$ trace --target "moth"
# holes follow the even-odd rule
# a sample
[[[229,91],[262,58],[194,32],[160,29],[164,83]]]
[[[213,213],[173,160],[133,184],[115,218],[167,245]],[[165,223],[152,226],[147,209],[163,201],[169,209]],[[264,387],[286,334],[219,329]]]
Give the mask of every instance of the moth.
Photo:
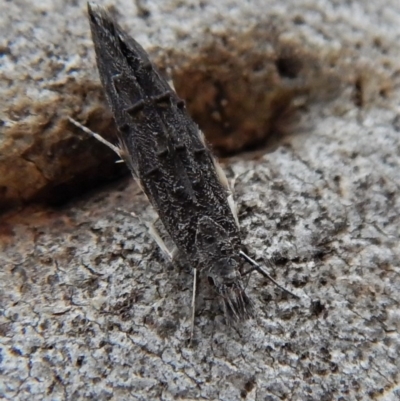
[[[115,151],[128,166],[133,176],[156,211],[162,224],[180,253],[194,269],[191,337],[193,336],[197,272],[206,276],[210,285],[214,287],[228,323],[238,322],[254,316],[254,304],[245,292],[243,276],[255,270],[292,295],[269,276],[267,272],[242,250],[239,225],[232,194],[227,178],[207,147],[203,134],[187,113],[185,104],[153,65],[144,49],[115,22],[104,9],[92,3],[88,3],[88,12],[99,74],[118,129],[119,146],[115,146],[94,133],[90,133]],[[175,252],[168,249],[153,225],[151,232],[161,249],[172,259]]]

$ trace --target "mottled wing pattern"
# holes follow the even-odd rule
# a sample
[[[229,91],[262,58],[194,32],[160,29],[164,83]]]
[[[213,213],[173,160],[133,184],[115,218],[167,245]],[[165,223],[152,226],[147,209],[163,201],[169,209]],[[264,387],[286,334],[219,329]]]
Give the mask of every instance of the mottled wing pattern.
[[[166,229],[180,250],[196,261],[195,237],[199,219],[204,215],[221,225],[238,250],[240,245],[238,228],[228,202],[229,191],[223,175],[215,166],[213,157],[204,142],[203,136],[186,111],[185,105],[156,70],[143,49],[135,40],[127,35],[100,7],[89,5],[89,13],[92,33],[101,79],[114,115],[118,128],[123,156],[158,214]]]

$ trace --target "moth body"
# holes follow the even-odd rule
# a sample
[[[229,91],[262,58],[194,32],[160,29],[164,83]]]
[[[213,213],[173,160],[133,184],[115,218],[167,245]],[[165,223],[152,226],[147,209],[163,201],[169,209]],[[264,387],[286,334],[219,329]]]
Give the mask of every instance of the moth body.
[[[152,64],[143,48],[120,28],[103,9],[93,4],[89,4],[89,17],[100,77],[117,125],[120,148],[119,154],[128,165],[142,189],[157,212],[162,223],[178,249],[194,268],[207,275],[209,283],[215,287],[228,321],[238,321],[252,315],[253,307],[244,290],[241,274],[244,261],[240,256],[241,246],[240,234],[228,184],[224,174],[205,144],[204,137],[186,111],[185,103],[181,100]]]

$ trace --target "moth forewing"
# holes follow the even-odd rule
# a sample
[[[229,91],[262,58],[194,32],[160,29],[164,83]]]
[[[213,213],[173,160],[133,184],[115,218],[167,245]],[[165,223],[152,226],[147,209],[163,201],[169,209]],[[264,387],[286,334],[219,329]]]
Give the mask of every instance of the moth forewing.
[[[228,320],[240,320],[251,316],[252,304],[245,292],[240,272],[244,259],[240,257],[241,245],[236,211],[228,181],[223,171],[206,146],[204,136],[188,114],[184,103],[177,95],[165,79],[159,74],[142,47],[122,30],[101,7],[89,2],[88,7],[90,23],[100,77],[117,126],[120,146],[116,151],[128,164],[139,184],[158,214],[162,224],[180,252],[192,266],[195,271],[203,271],[215,285]],[[167,254],[168,252],[155,232],[154,237]]]
[[[141,46],[115,23],[102,8],[89,3],[90,22],[100,76],[117,125],[124,157],[159,216],[165,228],[178,248],[195,268],[202,270],[209,266],[221,275],[220,280],[224,280],[225,276],[218,265],[214,266],[207,262],[215,259],[215,264],[223,257],[217,253],[229,250],[215,250],[216,255],[208,255],[208,260],[196,239],[203,218],[207,218],[221,228],[219,234],[232,244],[231,253],[237,252],[240,241],[237,221],[230,197],[229,185],[224,173],[207,148],[203,135],[187,113],[185,106],[165,79],[158,73]],[[240,282],[240,274],[235,270],[235,281]],[[233,276],[226,277],[231,287]]]

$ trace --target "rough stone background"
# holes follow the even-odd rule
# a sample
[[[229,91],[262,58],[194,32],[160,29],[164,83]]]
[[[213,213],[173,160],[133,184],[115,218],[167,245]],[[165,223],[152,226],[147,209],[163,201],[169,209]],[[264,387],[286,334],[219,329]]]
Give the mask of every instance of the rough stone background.
[[[397,400],[400,396],[400,316],[399,241],[400,139],[399,93],[400,73],[400,4],[396,1],[357,2],[341,1],[201,1],[119,1],[101,3],[113,7],[119,20],[155,57],[161,67],[174,66],[169,72],[199,123],[219,148],[228,152],[258,143],[263,135],[270,137],[269,150],[239,155],[224,164],[231,178],[237,173],[236,194],[245,245],[260,262],[274,261],[270,269],[276,279],[303,297],[300,301],[289,298],[256,274],[249,279],[248,292],[257,306],[258,317],[235,328],[227,327],[207,283],[200,282],[195,346],[190,348],[186,342],[189,326],[192,275],[188,266],[169,266],[132,211],[146,220],[152,214],[135,184],[128,178],[56,208],[32,206],[2,214],[0,229],[2,263],[0,269],[0,398],[16,400],[165,400],[182,399],[237,400]],[[1,17],[1,87],[0,176],[4,206],[41,198],[52,199],[59,190],[68,199],[90,170],[94,179],[111,168],[114,159],[66,124],[66,115],[72,115],[104,134],[110,123],[98,81],[83,2],[3,2]]]

